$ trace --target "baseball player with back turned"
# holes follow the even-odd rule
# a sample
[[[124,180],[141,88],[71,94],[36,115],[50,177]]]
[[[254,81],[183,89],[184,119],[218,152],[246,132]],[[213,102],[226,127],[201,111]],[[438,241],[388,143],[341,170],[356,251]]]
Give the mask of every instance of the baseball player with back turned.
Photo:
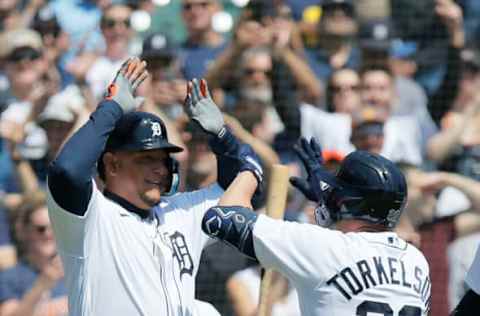
[[[294,148],[308,171],[307,179],[291,178],[291,183],[305,194],[308,199],[318,203],[315,214],[318,225],[303,224],[276,220],[253,212],[248,208],[251,195],[256,185],[256,180],[248,173],[240,173],[222,197],[218,206],[207,211],[202,222],[202,229],[211,236],[220,239],[260,262],[263,266],[274,269],[285,275],[297,289],[302,315],[310,316],[329,315],[341,316],[362,315],[420,316],[428,314],[430,297],[429,267],[423,255],[414,247],[398,237],[392,230],[400,216],[408,193],[404,176],[392,162],[378,155],[357,151],[350,154],[343,161],[336,176],[323,169],[321,151],[315,140],[308,141],[302,138]],[[335,230],[323,227],[335,222]]]
[[[105,98],[92,114],[88,122],[69,139],[49,168],[48,177],[48,208],[61,257],[64,263],[69,305],[69,315],[106,315],[125,316],[140,315],[189,316],[218,314],[210,304],[194,300],[195,279],[202,249],[212,240],[200,230],[203,214],[217,203],[224,190],[217,184],[198,191],[173,195],[178,181],[177,162],[169,155],[183,149],[169,143],[164,123],[154,114],[134,111],[137,105],[132,93],[148,75],[145,69],[146,64],[135,57],[127,61],[120,69]],[[209,96],[205,81],[190,81],[186,108],[190,117],[199,123],[203,129],[211,134],[211,143],[218,155],[220,168],[255,174],[257,181],[261,182],[261,170],[250,147],[239,143],[223,125],[222,115]],[[95,165],[106,189],[101,193],[93,180]],[[234,173],[224,174],[219,172],[219,181],[226,185],[234,180]],[[227,160],[229,166],[221,166]]]

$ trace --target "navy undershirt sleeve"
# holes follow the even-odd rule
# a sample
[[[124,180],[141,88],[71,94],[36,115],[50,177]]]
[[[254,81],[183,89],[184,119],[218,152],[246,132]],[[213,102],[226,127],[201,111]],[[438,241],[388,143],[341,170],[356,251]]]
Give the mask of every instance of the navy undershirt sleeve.
[[[50,165],[48,169],[48,187],[56,203],[64,209],[72,213],[79,215],[84,215],[87,209],[92,192],[92,178],[95,174],[95,170],[96,164],[104,149],[109,135],[114,128],[116,123],[121,117],[123,112],[120,106],[114,101],[109,100],[105,100],[100,103],[95,111],[91,115],[87,123],[78,130],[65,144],[56,158]]]

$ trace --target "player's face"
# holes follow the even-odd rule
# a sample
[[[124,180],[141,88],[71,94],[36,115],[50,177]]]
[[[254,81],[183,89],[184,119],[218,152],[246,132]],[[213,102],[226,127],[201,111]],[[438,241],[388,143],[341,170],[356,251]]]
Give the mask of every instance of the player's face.
[[[128,200],[135,205],[141,208],[150,208],[157,204],[160,200],[161,194],[166,191],[170,181],[170,176],[167,164],[169,156],[167,152],[163,150],[152,150],[148,151],[127,153],[118,153],[120,159],[118,159],[118,169],[116,172],[116,181],[124,187],[125,194]]]

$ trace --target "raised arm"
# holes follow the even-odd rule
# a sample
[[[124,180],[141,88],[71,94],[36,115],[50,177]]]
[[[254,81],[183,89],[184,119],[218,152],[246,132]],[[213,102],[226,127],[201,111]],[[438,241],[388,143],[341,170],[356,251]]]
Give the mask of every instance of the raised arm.
[[[225,125],[223,116],[218,107],[211,99],[206,80],[201,80],[193,79],[188,85],[187,97],[184,105],[185,110],[189,117],[199,125],[210,137],[209,143],[212,150],[216,154],[218,165],[218,183],[223,189],[227,189],[239,172],[247,170],[251,171],[256,177],[259,183],[262,183],[263,171],[258,159],[253,159],[249,156],[255,153],[248,147],[241,143]]]
[[[55,201],[64,209],[78,215],[85,215],[92,192],[92,178],[95,174],[95,166],[103,151],[109,135],[124,112],[133,110],[137,107],[133,95],[137,87],[148,75],[145,69],[146,63],[141,61],[137,58],[132,58],[123,64],[112,84],[108,88],[107,95],[90,117],[86,124],[81,127],[65,144],[57,157],[51,164],[48,171],[48,187]]]

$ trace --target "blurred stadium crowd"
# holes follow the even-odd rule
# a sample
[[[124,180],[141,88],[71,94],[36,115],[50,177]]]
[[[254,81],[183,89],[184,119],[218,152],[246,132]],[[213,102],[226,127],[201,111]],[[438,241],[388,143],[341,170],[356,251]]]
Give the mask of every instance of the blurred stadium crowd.
[[[262,159],[266,172],[274,163],[288,164],[292,175],[304,173],[291,148],[299,136],[314,137],[322,144],[327,165],[333,172],[345,155],[356,148],[379,153],[401,165],[408,179],[409,200],[397,233],[423,251],[431,266],[432,292],[432,316],[446,316],[465,292],[464,278],[480,239],[480,3],[476,0],[262,0],[30,0],[0,0],[0,315],[67,315],[67,308],[62,267],[58,257],[45,203],[46,167],[68,136],[86,121],[119,67],[129,55],[137,55],[146,60],[151,77],[140,88],[141,109],[155,113],[165,120],[172,142],[187,149],[176,156],[181,165],[182,190],[201,188],[216,180],[216,161],[207,144],[207,136],[186,118],[182,106],[186,93],[186,81],[195,78],[206,78],[214,99],[225,114],[225,121],[237,137],[252,146]],[[204,252],[197,280],[197,297],[212,303],[223,315],[250,315],[256,307],[260,283],[260,269],[230,248],[217,244]],[[274,285],[275,315],[299,315],[295,293],[284,279],[276,277]],[[289,193],[286,220],[310,222],[313,206],[292,188]],[[162,18],[177,22],[165,28]]]

